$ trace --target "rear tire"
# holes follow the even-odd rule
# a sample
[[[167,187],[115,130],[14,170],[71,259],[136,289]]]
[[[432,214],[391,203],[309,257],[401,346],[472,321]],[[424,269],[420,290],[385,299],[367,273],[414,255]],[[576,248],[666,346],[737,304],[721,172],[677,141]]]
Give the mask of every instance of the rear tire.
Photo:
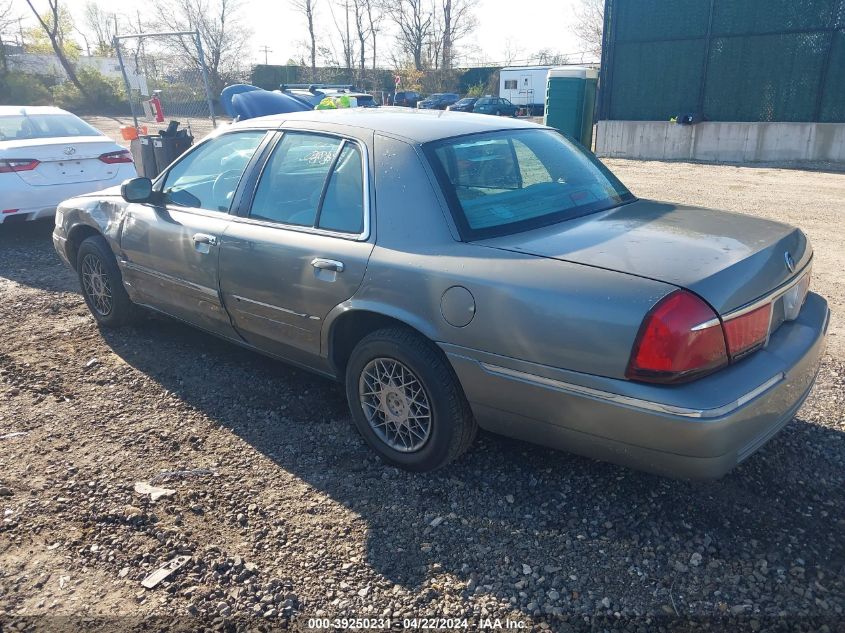
[[[105,239],[99,235],[86,238],[80,246],[77,257],[77,271],[83,296],[90,311],[99,325],[108,328],[116,328],[131,323],[137,317],[138,309],[131,301],[123,285],[122,277],[115,258]]]
[[[426,472],[441,468],[465,452],[471,444],[477,431],[477,425],[456,376],[440,350],[429,341],[409,329],[397,327],[379,330],[363,338],[355,347],[347,365],[345,382],[347,397],[355,426],[369,446],[386,462],[409,471]]]

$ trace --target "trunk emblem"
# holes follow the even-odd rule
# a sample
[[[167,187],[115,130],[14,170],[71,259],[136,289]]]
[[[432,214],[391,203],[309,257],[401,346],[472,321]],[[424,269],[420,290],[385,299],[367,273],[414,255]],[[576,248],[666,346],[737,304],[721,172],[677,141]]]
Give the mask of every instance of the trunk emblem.
[[[64,148],[63,153],[68,156],[70,156],[76,153],[76,149],[74,147],[68,146]]]
[[[786,251],[784,256],[785,260],[785,264],[790,273],[795,271],[795,262],[790,252]]]

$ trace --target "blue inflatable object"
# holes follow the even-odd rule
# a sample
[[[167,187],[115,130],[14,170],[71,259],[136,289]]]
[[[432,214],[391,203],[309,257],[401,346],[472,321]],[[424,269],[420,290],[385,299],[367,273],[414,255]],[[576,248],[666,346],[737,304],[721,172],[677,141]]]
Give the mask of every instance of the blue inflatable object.
[[[229,116],[241,120],[245,120],[268,115],[302,111],[309,111],[313,109],[310,105],[294,97],[278,91],[268,91],[252,86],[244,84],[238,84],[225,88],[221,94],[221,103]]]
[[[227,115],[233,118],[236,116],[232,110],[232,100],[235,95],[256,90],[261,90],[258,87],[247,84],[236,84],[225,87],[222,91],[220,97],[220,103]]]

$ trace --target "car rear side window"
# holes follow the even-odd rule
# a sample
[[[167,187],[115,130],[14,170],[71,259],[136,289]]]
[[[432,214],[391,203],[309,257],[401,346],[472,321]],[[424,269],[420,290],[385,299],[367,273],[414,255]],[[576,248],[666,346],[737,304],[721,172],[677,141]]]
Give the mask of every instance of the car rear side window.
[[[266,131],[247,131],[226,134],[204,142],[173,166],[166,175],[162,191],[167,203],[187,207],[223,212],[228,212],[231,205],[233,196],[245,168],[258,146],[266,135]]]
[[[594,157],[578,145],[557,132],[542,129],[526,130],[513,129],[498,132],[469,135],[445,140],[426,146],[426,151],[442,185],[464,239],[479,239],[523,231],[609,208],[634,199],[624,186]]]
[[[330,136],[288,131],[282,138],[264,169],[258,184],[250,213],[251,218],[298,226],[314,227],[337,232],[359,234],[363,230],[364,204],[362,151],[354,142]]]
[[[347,233],[360,234],[363,229],[363,172],[361,151],[355,144],[347,143],[341,153],[328,184],[317,222],[317,226],[323,229]]]

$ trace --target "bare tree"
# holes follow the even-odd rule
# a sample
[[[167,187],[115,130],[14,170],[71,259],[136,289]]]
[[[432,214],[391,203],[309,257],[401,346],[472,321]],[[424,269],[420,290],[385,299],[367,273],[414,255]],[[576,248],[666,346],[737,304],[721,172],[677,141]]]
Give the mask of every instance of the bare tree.
[[[13,5],[12,0],[8,0],[5,2],[0,1],[0,35],[13,24],[16,22],[17,18],[13,11]]]
[[[444,27],[443,20],[443,15],[438,11],[437,0],[432,1],[431,17],[432,15],[431,25],[427,39],[426,48],[426,65],[435,70],[440,70],[442,47],[444,42],[443,31]],[[438,80],[438,89],[440,89]]]
[[[359,68],[362,79],[365,68],[366,60],[366,46],[369,35],[366,11],[363,0],[353,0],[354,18],[359,47],[358,53],[359,57]]]
[[[339,36],[342,49],[342,59],[344,64],[344,68],[351,73],[355,56],[355,45],[352,39],[351,33],[350,10],[350,0],[340,0],[336,5],[341,11],[340,22],[338,19],[330,3],[329,7],[331,15]]]
[[[505,40],[505,44],[503,52],[505,65],[510,66],[524,54],[525,50],[512,39],[509,38]]]
[[[233,77],[237,76],[242,67],[248,40],[251,33],[249,29],[239,21],[238,13],[241,6],[238,0],[152,0],[155,13],[155,27],[165,30],[194,30],[198,31],[204,54],[210,83],[213,94],[218,94]],[[180,36],[172,39],[172,46],[197,69],[201,68],[198,51],[190,37]]]
[[[377,39],[385,13],[381,0],[361,0],[367,15],[370,35],[372,43],[372,68],[376,71],[377,63]]]
[[[473,31],[477,24],[473,10],[477,4],[477,0],[441,0],[442,20],[442,46],[441,55],[443,68],[448,70],[454,65],[454,51],[457,44]]]
[[[115,34],[115,15],[106,11],[94,1],[90,1],[86,3],[82,16],[84,25],[86,32],[93,36],[94,44],[94,54],[105,56],[113,54],[113,38]],[[87,45],[88,38],[83,35]]]
[[[581,4],[575,13],[575,22],[572,28],[573,32],[583,44],[587,51],[599,56],[601,55],[604,23],[604,0],[580,0]]]
[[[316,67],[317,49],[315,29],[315,12],[317,0],[290,0],[290,5],[297,11],[304,15],[306,19],[310,42],[311,82],[316,81]]]
[[[3,41],[3,34],[16,20],[13,11],[12,0],[5,2],[0,2],[0,75],[8,72],[8,68],[5,51],[5,45]]]
[[[48,6],[48,12],[42,16],[33,4],[32,0],[25,0],[49,39],[51,46],[67,76],[69,81],[79,90],[84,90],[68,57],[65,48],[65,33],[62,27],[63,20],[68,19],[60,7],[59,0],[47,0]]]
[[[569,59],[568,56],[559,52],[546,48],[538,51],[535,56],[538,65],[563,65],[569,63]]]
[[[406,57],[411,59],[416,70],[424,70],[424,54],[429,38],[433,22],[433,16],[431,11],[426,10],[423,0],[396,0],[389,9],[391,18],[397,28],[397,44],[400,52]]]

